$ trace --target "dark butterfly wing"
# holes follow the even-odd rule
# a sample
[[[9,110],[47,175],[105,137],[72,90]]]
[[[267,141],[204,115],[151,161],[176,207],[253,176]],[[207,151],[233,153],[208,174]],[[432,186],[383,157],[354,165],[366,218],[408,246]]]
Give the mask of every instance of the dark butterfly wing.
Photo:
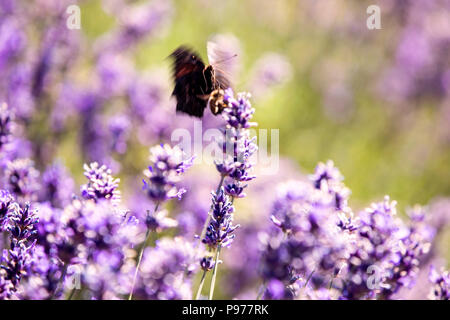
[[[209,94],[212,90],[212,68],[206,68],[203,62],[197,53],[191,49],[185,46],[181,46],[170,55],[174,60],[172,72],[175,84],[175,87],[172,94],[177,98],[177,111],[186,113],[192,116],[202,117],[207,101]]]

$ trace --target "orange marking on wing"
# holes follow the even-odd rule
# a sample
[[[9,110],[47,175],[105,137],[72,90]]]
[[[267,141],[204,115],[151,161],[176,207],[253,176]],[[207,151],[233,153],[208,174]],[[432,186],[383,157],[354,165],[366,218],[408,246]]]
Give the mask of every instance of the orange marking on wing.
[[[183,76],[193,71],[194,70],[194,66],[192,65],[186,64],[177,71],[175,77],[178,78]]]

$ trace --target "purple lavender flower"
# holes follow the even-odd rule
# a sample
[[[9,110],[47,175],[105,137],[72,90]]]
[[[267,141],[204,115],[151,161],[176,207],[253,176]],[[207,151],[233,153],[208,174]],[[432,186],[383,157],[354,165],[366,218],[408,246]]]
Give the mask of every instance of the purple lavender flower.
[[[180,179],[180,175],[193,165],[193,157],[186,160],[182,160],[183,154],[179,147],[172,147],[168,144],[155,146],[150,149],[150,160],[152,164],[148,169],[144,171],[144,175],[147,177],[148,181],[143,180],[144,185],[143,188],[150,199],[156,202],[165,201],[177,197],[180,199],[186,191],[185,189],[176,187]]]
[[[3,150],[5,145],[10,142],[11,138],[12,130],[12,113],[7,104],[6,103],[2,103],[1,105],[0,103],[0,152],[4,151]]]
[[[342,291],[342,298],[349,299],[360,299],[375,298],[377,293],[383,289],[389,289],[392,287],[387,282],[388,272],[391,267],[391,263],[395,258],[395,249],[397,248],[402,230],[402,223],[396,216],[396,201],[391,201],[387,195],[383,202],[375,203],[360,214],[360,221],[357,232],[358,238],[348,260]],[[373,272],[377,272],[377,283],[371,282]]]
[[[9,161],[6,165],[5,174],[5,179],[7,184],[7,188],[17,197],[24,200],[32,200],[35,198],[36,194],[39,189],[39,185],[38,181],[39,173],[34,167],[34,162],[29,159],[17,159],[13,161]]]
[[[224,102],[229,106],[224,111],[223,116],[229,127],[237,129],[247,129],[256,125],[256,123],[250,121],[255,111],[251,106],[249,99],[251,94],[245,93],[239,93],[235,98],[232,89],[226,89],[224,97]]]
[[[416,206],[408,214],[410,218],[410,222],[408,226],[405,225],[402,229],[402,234],[399,235],[399,242],[392,249],[394,254],[390,262],[386,278],[384,282],[389,285],[383,287],[380,294],[382,298],[389,299],[403,287],[410,288],[415,284],[415,280],[419,271],[419,266],[422,260],[430,250],[431,244],[435,235],[435,231],[425,224],[425,212],[422,207]]]
[[[210,223],[207,229],[206,234],[202,241],[209,246],[215,248],[219,246],[224,247],[230,246],[235,235],[233,233],[240,225],[233,225],[233,216],[234,208],[228,196],[224,192],[224,188],[222,187],[217,194],[213,193],[212,202],[212,215]]]
[[[214,258],[210,256],[205,256],[207,257],[203,257],[200,261],[200,266],[202,270],[207,271],[212,270],[214,267],[215,263]]]
[[[120,154],[125,154],[127,147],[127,141],[130,129],[130,122],[128,118],[124,115],[117,115],[109,119],[109,129],[112,139],[112,150]]]
[[[5,300],[10,298],[13,292],[12,293],[13,286],[11,282],[11,281],[5,279],[5,278],[4,274],[3,274],[0,269],[0,300]]]
[[[0,25],[0,68],[4,69],[7,63],[12,59],[20,54],[25,47],[26,43],[26,36],[23,30],[20,26],[19,20],[12,16],[8,18],[2,18]]]
[[[118,189],[119,179],[115,179],[111,174],[111,170],[104,165],[100,166],[97,162],[94,162],[89,165],[85,164],[84,167],[85,172],[84,173],[85,177],[88,179],[88,183],[81,187],[81,193],[84,199],[93,199],[96,201],[103,199],[107,199],[114,203],[120,202],[120,192]]]
[[[135,291],[134,296],[139,299],[157,299],[161,300],[192,299],[192,281],[191,277],[195,269],[199,267],[197,255],[197,252],[191,244],[183,239],[179,238],[171,239],[167,238],[160,239],[154,248],[146,248],[140,269],[139,278]]]
[[[41,201],[48,201],[55,207],[61,208],[68,204],[72,197],[74,189],[74,181],[70,176],[66,169],[63,165],[59,163],[55,163],[47,168],[47,170],[43,173],[42,178],[42,184]]]
[[[9,214],[10,209],[13,203],[14,199],[10,193],[6,190],[0,190],[0,232],[4,231],[5,228],[8,222]]]
[[[285,285],[282,281],[275,279],[271,279],[267,285],[264,292],[263,297],[264,300],[290,300],[293,298],[293,294]]]
[[[240,93],[235,98],[231,89],[225,90],[224,101],[228,106],[223,112],[223,117],[227,123],[224,132],[224,139],[221,143],[221,147],[224,153],[222,161],[216,161],[216,168],[223,177],[228,177],[233,180],[227,182],[225,190],[227,194],[233,197],[242,197],[246,195],[242,192],[246,186],[242,183],[256,178],[250,174],[253,165],[250,160],[251,156],[256,152],[257,147],[254,142],[256,138],[250,138],[250,133],[248,129],[257,125],[251,121],[254,111],[249,100],[250,94]]]
[[[11,241],[9,250],[4,250],[0,268],[6,272],[5,279],[10,281],[13,286],[12,290],[13,292],[17,290],[17,286],[23,276],[27,274],[32,263],[32,257],[35,245],[36,225],[39,220],[35,211],[30,209],[29,202],[22,208],[16,205],[13,211],[11,211],[9,224],[7,230],[9,231]]]
[[[325,164],[321,162],[316,166],[315,173],[309,177],[313,183],[315,188],[323,190],[333,195],[335,203],[336,209],[345,211],[347,209],[347,204],[348,198],[351,192],[342,182],[344,178],[338,169],[334,165],[333,161],[329,160]]]
[[[430,295],[431,299],[440,300],[450,300],[450,275],[448,271],[443,270],[439,273],[434,266],[431,266],[429,274],[429,280],[433,285],[433,289]]]

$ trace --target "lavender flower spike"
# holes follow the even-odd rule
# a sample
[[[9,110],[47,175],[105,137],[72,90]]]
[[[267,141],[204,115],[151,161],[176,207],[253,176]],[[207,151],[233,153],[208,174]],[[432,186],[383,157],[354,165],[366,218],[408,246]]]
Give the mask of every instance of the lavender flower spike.
[[[0,190],[0,232],[4,230],[8,222],[10,208],[14,200],[10,193],[6,190]]]
[[[212,215],[210,223],[207,229],[206,234],[202,241],[209,246],[215,248],[219,246],[224,247],[230,246],[234,237],[234,231],[240,226],[238,225],[232,226],[233,218],[232,213],[234,212],[234,208],[228,196],[224,192],[224,188],[222,187],[217,194],[213,193],[212,204]]]
[[[450,275],[448,271],[441,270],[441,274],[436,270],[434,266],[431,266],[429,276],[429,280],[434,284],[433,289],[430,294],[430,298],[436,300],[450,300]]]
[[[36,194],[39,189],[39,185],[38,181],[39,173],[34,167],[34,163],[32,160],[25,158],[21,159],[17,159],[13,161],[9,161],[6,166],[5,175],[6,180],[7,184],[7,188],[12,192],[18,197],[26,201],[33,200]]]
[[[166,144],[153,147],[149,150],[151,154],[149,158],[153,165],[143,172],[149,181],[143,180],[144,185],[143,188],[150,199],[156,202],[162,202],[177,197],[180,199],[186,190],[182,188],[177,188],[177,183],[180,179],[180,175],[185,172],[188,168],[192,166],[194,157],[192,157],[186,160],[183,160],[183,152],[178,146],[172,147]]]
[[[17,286],[23,275],[27,274],[32,262],[32,256],[36,242],[33,238],[37,231],[36,226],[38,219],[36,212],[30,209],[29,203],[27,203],[24,208],[20,208],[16,203],[10,215],[10,226],[7,228],[10,233],[11,242],[10,245],[10,250],[4,250],[0,268],[4,270],[5,274],[5,279],[11,282],[12,285],[11,292],[15,292],[17,290]]]
[[[120,192],[117,188],[120,180],[114,178],[111,174],[111,170],[104,165],[100,166],[97,162],[94,162],[89,165],[85,164],[84,167],[85,170],[84,175],[88,179],[88,183],[81,187],[81,192],[82,196],[86,199],[93,199],[96,201],[103,199],[110,199],[114,203],[120,202]]]

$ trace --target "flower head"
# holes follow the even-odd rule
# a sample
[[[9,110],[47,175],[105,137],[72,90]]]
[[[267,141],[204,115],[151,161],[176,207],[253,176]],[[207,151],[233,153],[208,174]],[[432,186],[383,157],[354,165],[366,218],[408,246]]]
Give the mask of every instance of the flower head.
[[[433,288],[430,294],[431,298],[437,300],[450,300],[450,275],[448,271],[442,269],[439,273],[433,265],[430,268],[429,277],[429,281],[433,284]]]
[[[213,193],[212,202],[212,215],[210,223],[207,229],[205,237],[202,241],[211,247],[218,247],[216,246],[226,247],[230,246],[234,237],[234,232],[240,225],[233,225],[233,216],[234,208],[229,198],[224,192],[224,188],[222,187],[217,194]]]
[[[7,163],[5,173],[5,177],[7,184],[7,188],[18,197],[25,200],[32,200],[36,194],[39,189],[39,185],[38,181],[39,173],[34,167],[34,162],[29,159],[16,159]]]
[[[180,179],[180,175],[193,165],[193,157],[183,161],[183,152],[178,146],[172,147],[168,144],[155,146],[150,149],[150,160],[153,165],[143,172],[147,179],[142,180],[144,184],[143,188],[150,199],[156,202],[163,201],[177,197],[180,199],[186,190],[177,186]]]
[[[3,231],[8,222],[9,214],[11,207],[13,203],[14,199],[10,193],[6,190],[0,190],[0,232]]]
[[[84,175],[88,179],[88,183],[82,186],[81,189],[82,196],[86,199],[93,199],[96,201],[104,199],[110,200],[114,203],[120,201],[120,192],[118,189],[119,179],[115,179],[111,174],[111,170],[104,165],[100,166],[97,162],[94,162],[89,165],[85,164],[84,167],[85,170]]]

